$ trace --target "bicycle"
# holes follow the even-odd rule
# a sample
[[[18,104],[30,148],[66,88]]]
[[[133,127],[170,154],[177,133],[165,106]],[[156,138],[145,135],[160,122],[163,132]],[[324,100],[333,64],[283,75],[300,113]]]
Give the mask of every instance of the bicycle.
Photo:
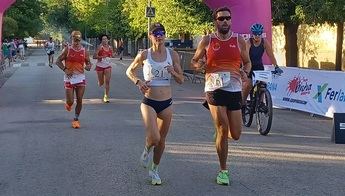
[[[253,121],[254,113],[256,114],[256,119],[257,129],[261,135],[267,135],[270,131],[272,123],[273,115],[273,109],[271,93],[267,88],[267,82],[271,82],[272,78],[272,75],[280,75],[284,72],[277,66],[274,71],[254,71],[253,78],[253,87],[249,94],[249,101],[248,98],[246,104],[242,111],[242,117],[243,123],[246,127],[250,127]]]

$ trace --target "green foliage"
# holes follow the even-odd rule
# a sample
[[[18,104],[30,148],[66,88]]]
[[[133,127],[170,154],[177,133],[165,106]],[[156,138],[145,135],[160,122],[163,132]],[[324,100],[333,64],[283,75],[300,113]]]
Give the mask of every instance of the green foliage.
[[[4,22],[3,31],[3,37],[6,38],[10,37],[14,37],[16,33],[18,30],[18,26],[17,21],[13,19],[10,17],[4,17],[4,19],[3,24]]]
[[[35,32],[44,26],[43,34],[51,34],[50,31],[64,31],[69,32],[76,29],[86,33],[89,37],[108,32],[114,38],[128,37],[135,38],[141,38],[146,36],[148,19],[145,16],[145,9],[147,5],[147,0],[53,0],[18,0],[18,5],[23,3],[28,4],[37,3],[40,8],[28,9],[22,7],[12,11],[12,15],[17,15],[16,13],[25,10],[30,10],[38,17],[39,21],[30,18],[31,21],[34,21],[35,27],[40,27]],[[177,37],[181,34],[187,33],[193,35],[198,34],[202,34],[207,30],[212,30],[212,25],[211,12],[205,4],[200,0],[152,0],[152,4],[156,9],[156,17],[152,19],[152,22],[159,21],[165,25],[167,32],[170,37]],[[40,21],[43,19],[45,22]]]
[[[152,18],[152,22],[161,22],[165,26],[167,33],[169,37],[178,37],[179,34],[184,33],[191,33],[192,35],[199,34],[203,34],[204,31],[212,28],[212,23],[209,16],[206,15],[211,13],[206,6],[201,1],[195,0],[191,1],[181,0],[172,0],[168,1],[162,0],[152,0],[152,5],[156,10],[156,17]],[[148,20],[145,16],[145,9],[147,5],[147,0],[138,0],[134,2],[131,0],[125,0],[123,5],[124,9],[124,13],[128,16],[129,25],[131,28],[131,30],[136,37],[140,37],[147,33],[147,26]]]
[[[314,24],[318,23],[321,24],[327,22],[331,23],[340,22],[345,20],[345,5],[344,0],[272,0],[272,10],[273,22],[274,24],[289,23],[301,24],[303,23],[310,24]]]
[[[18,30],[14,33],[15,36],[20,37],[34,36],[35,35],[40,31],[42,30],[43,26],[43,22],[41,16],[43,13],[45,9],[45,3],[39,0],[17,0],[15,4],[14,3],[12,7],[10,7],[6,13],[6,16],[11,18],[16,21],[18,26]],[[6,22],[5,20],[5,25],[7,25]]]

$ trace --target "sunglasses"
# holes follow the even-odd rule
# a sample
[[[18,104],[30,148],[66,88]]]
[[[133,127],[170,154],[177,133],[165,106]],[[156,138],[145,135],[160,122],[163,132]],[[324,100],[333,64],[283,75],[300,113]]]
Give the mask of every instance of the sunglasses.
[[[231,20],[231,16],[222,16],[215,19],[219,21],[224,21],[225,20],[230,21]]]
[[[161,37],[165,36],[165,31],[159,30],[152,32],[152,35],[155,37]]]

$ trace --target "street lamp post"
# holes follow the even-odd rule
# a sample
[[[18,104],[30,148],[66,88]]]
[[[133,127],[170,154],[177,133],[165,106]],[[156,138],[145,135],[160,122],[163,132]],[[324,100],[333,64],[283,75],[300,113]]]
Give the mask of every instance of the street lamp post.
[[[151,18],[152,17],[148,17],[148,22],[147,33],[148,31],[147,36],[147,48],[150,48],[150,41],[149,36],[150,32]],[[148,0],[148,7],[151,8],[151,0]]]
[[[108,35],[108,27],[107,29],[108,25],[106,21],[106,35]],[[108,8],[108,4],[109,0],[106,0],[106,8]]]

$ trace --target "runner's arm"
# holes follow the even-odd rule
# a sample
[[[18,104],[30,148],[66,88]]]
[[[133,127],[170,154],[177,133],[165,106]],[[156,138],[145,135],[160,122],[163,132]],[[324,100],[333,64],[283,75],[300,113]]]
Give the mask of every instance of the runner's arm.
[[[277,66],[277,62],[275,57],[273,53],[272,47],[271,46],[268,42],[268,40],[264,39],[264,46],[266,53],[270,59],[271,63],[275,66]]]
[[[85,63],[86,67],[85,65],[85,70],[90,71],[92,66],[90,59],[90,56],[88,52],[86,50],[85,53]]]
[[[203,36],[201,41],[199,43],[196,51],[191,61],[192,68],[199,69],[203,67],[205,63],[204,62],[200,62],[205,55],[206,53],[206,48],[208,45],[210,40],[209,36],[205,35],[207,36]]]
[[[134,60],[130,65],[126,71],[126,74],[129,79],[135,84],[138,85],[139,82],[142,82],[138,76],[137,78],[137,70],[141,67],[142,67],[144,59],[146,58],[145,56],[147,55],[147,51],[146,50],[138,54]]]
[[[66,58],[67,57],[68,49],[66,48],[64,48],[62,52],[58,57],[56,61],[56,65],[62,70],[65,72],[66,68],[67,69],[64,64],[63,62]]]
[[[180,58],[177,52],[176,51],[172,51],[173,68],[170,72],[170,74],[174,77],[175,81],[179,84],[182,84],[184,81],[183,70],[182,70],[180,62]]]
[[[248,48],[246,43],[244,39],[243,38],[239,36],[238,40],[239,44],[240,50],[243,66],[243,71],[246,73],[247,77],[250,72],[252,67],[249,55],[249,48]]]

